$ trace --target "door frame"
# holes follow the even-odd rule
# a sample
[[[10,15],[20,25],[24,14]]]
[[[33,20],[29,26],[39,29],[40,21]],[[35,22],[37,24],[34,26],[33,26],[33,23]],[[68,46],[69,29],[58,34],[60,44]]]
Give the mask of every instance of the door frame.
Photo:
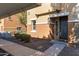
[[[54,17],[53,21],[54,20],[55,20],[54,25],[54,39],[55,39],[59,40],[60,38],[60,17],[64,17],[66,16],[61,16],[59,17]],[[57,30],[59,31],[56,31],[56,21],[58,24],[57,28],[58,26]],[[68,37],[68,32],[67,34],[67,39]],[[55,33],[59,32],[58,33],[58,34]],[[68,15],[67,16],[68,18]],[[52,19],[51,18],[51,20],[52,20]],[[68,22],[68,19],[67,20]],[[68,28],[68,25],[67,26]],[[67,28],[67,30],[68,30],[68,29]]]
[[[59,35],[60,27],[59,23],[60,25],[59,19],[58,17],[56,21],[55,19],[54,30],[54,38],[58,40],[59,39]]]

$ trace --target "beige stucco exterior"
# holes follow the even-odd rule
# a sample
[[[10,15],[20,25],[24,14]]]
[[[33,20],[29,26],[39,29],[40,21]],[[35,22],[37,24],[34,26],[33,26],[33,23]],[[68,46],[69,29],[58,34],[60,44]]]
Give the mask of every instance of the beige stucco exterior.
[[[49,14],[37,17],[36,14],[40,14],[49,12],[49,10],[52,11],[52,9],[50,5],[50,3],[46,4],[41,4],[41,6],[31,9],[27,11],[27,32],[29,35],[30,33],[32,37],[40,38],[47,37],[48,37],[49,31],[49,27],[48,22]],[[31,20],[36,20],[36,32],[34,32],[32,31]]]
[[[49,3],[47,4],[42,4],[41,6],[31,9],[27,11],[27,20],[28,18],[27,24],[31,24],[31,21],[29,21],[36,18],[36,22],[37,24],[42,23],[48,23],[48,19],[49,15],[46,15],[38,17],[37,18],[36,14],[40,14],[49,12],[49,10],[52,11],[52,9]]]

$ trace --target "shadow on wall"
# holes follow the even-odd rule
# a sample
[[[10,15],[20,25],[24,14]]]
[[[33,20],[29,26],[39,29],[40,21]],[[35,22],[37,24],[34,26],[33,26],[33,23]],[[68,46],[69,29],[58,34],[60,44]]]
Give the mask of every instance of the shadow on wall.
[[[54,38],[53,34],[50,30],[49,33],[47,37],[43,35],[43,37],[42,38],[36,37],[30,37],[33,39],[44,40],[49,40],[54,39]]]
[[[49,24],[49,29],[50,27],[49,33],[47,37],[43,35],[43,37],[41,38],[37,37],[33,37],[31,38],[38,39],[46,39],[50,40],[54,39],[54,24]],[[52,22],[54,22],[53,20]]]
[[[76,23],[74,28],[75,28],[74,32],[75,32],[76,41],[79,42],[79,23]]]
[[[53,39],[54,39],[54,24],[49,24],[50,31],[49,32],[48,38]]]
[[[50,40],[54,39],[54,38],[51,32],[49,30],[49,32],[48,36],[44,36],[40,38],[41,37],[32,37],[31,35],[31,39],[34,40]]]
[[[39,40],[43,39],[41,40],[45,39],[50,40],[54,39],[54,25],[53,24],[49,24],[49,29],[50,27],[49,33],[47,37],[43,35],[43,37],[42,38],[36,37],[32,37],[32,39],[41,39]]]
[[[53,39],[54,39],[54,26],[55,20],[50,20],[49,22],[49,26],[50,30],[49,33],[48,38]]]

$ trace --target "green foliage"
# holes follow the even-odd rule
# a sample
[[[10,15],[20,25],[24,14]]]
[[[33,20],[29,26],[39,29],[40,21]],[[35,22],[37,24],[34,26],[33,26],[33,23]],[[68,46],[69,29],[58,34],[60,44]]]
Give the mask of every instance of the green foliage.
[[[19,33],[15,33],[14,35],[16,39],[19,39],[20,36]]]
[[[21,12],[19,16],[19,19],[21,23],[22,24],[26,27],[27,27],[26,23],[27,25],[27,11],[23,11],[25,12]]]
[[[22,41],[29,42],[31,38],[31,36],[30,35],[25,33],[26,32],[19,31],[14,34],[16,39],[20,39]],[[21,12],[19,15],[19,19],[22,25],[23,24],[26,28],[27,30],[27,11],[23,11],[25,12]]]
[[[15,36],[16,39],[20,39],[21,41],[28,42],[30,41],[31,37],[29,34],[21,33],[16,33]]]
[[[23,41],[28,42],[30,41],[31,36],[27,34],[20,34],[20,37]]]

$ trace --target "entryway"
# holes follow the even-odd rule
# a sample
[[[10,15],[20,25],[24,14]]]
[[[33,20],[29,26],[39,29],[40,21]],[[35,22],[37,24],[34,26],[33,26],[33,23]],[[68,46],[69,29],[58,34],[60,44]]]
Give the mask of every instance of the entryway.
[[[54,35],[54,39],[56,39],[62,41],[67,41],[68,37],[68,16],[61,16],[59,17],[53,17],[52,16],[51,21],[53,24],[52,23],[53,29],[52,27],[53,32],[52,32]]]

